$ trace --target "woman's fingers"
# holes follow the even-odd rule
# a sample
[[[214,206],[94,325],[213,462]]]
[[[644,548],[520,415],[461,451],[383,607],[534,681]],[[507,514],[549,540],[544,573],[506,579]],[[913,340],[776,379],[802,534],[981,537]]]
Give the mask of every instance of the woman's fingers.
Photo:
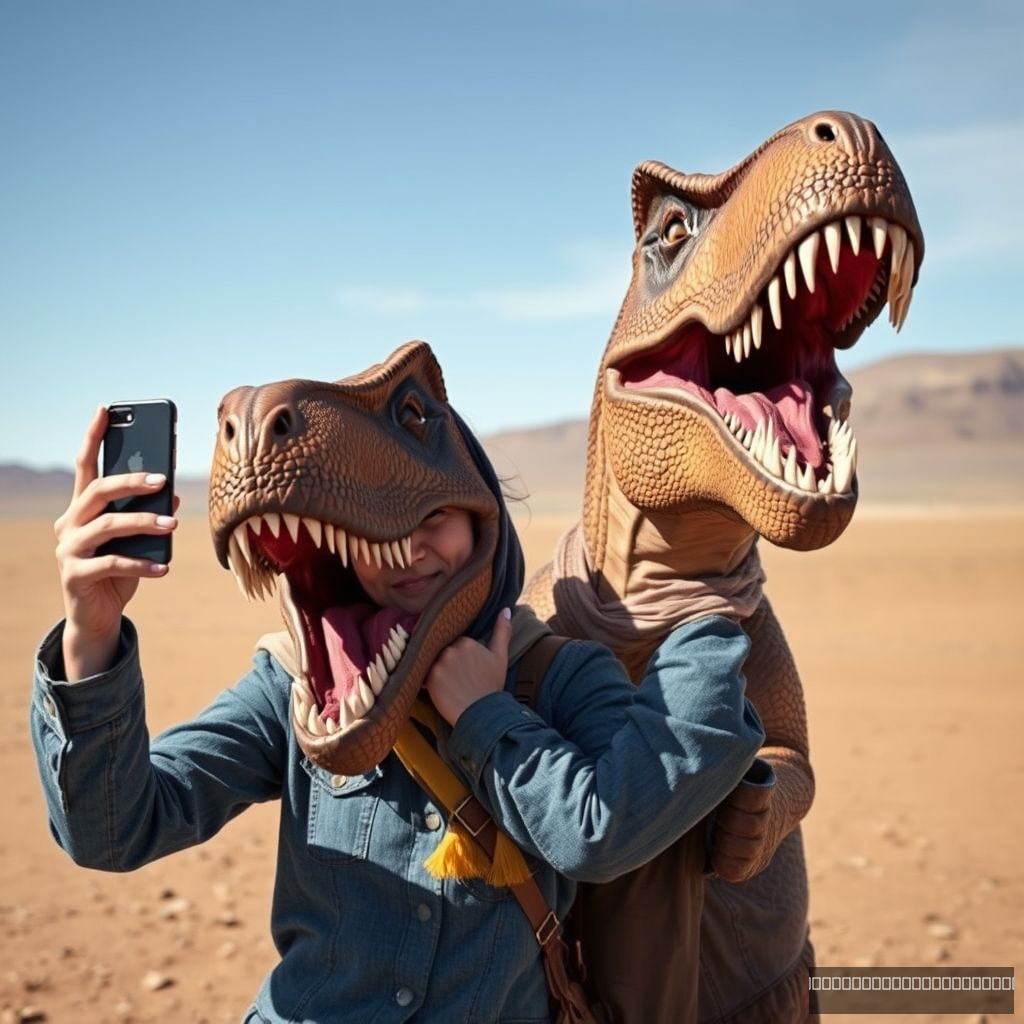
[[[72,557],[89,557],[104,544],[112,539],[142,534],[151,535],[160,535],[172,532],[177,527],[177,520],[172,516],[157,515],[150,513],[121,513],[105,512],[76,529],[67,537],[63,547],[66,554]]]
[[[94,478],[74,500],[62,519],[67,525],[76,527],[81,526],[98,517],[112,501],[136,495],[158,492],[166,483],[166,477],[162,474],[149,474],[141,472]]]
[[[74,558],[64,566],[62,575],[65,585],[71,589],[80,588],[109,578],[146,578],[166,575],[169,567],[165,564],[153,562],[147,559],[135,558],[119,555],[106,555],[97,557]]]
[[[76,459],[73,498],[79,497],[90,483],[97,478],[98,472],[97,468],[99,451],[106,429],[108,417],[106,408],[101,406],[94,415],[89,425],[80,451]]]

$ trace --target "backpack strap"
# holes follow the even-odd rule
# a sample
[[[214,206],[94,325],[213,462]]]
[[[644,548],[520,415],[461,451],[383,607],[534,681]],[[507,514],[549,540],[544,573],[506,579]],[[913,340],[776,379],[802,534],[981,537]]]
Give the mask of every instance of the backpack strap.
[[[526,707],[535,708],[541,685],[555,657],[564,645],[569,642],[569,638],[548,633],[533,642],[517,662],[513,694],[518,701]]]

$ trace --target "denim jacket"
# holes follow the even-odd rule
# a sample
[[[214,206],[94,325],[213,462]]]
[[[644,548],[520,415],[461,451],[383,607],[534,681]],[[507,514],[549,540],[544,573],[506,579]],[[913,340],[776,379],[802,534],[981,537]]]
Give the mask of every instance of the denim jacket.
[[[31,712],[33,740],[54,836],[77,864],[121,872],[204,841],[253,802],[280,799],[281,816],[271,930],[281,959],[262,984],[246,1021],[325,1022],[547,1022],[548,1002],[537,942],[512,894],[477,881],[437,880],[422,867],[444,833],[444,815],[406,774],[393,754],[363,776],[332,775],[306,761],[289,726],[289,676],[268,653],[257,653],[252,670],[192,720],[149,740],[147,729],[136,629],[124,619],[119,660],[110,670],[74,684],[60,682],[62,624],[45,637],[38,652]],[[741,667],[749,645],[740,627],[715,616],[676,629],[653,656],[645,683],[636,691],[611,653],[597,644],[571,641],[562,648],[548,672],[535,710],[524,709],[506,689],[472,704],[439,746],[502,827],[524,850],[542,890],[561,918],[569,909],[577,880],[605,880],[645,862],[711,811],[742,777],[764,738],[760,722],[743,695]]]

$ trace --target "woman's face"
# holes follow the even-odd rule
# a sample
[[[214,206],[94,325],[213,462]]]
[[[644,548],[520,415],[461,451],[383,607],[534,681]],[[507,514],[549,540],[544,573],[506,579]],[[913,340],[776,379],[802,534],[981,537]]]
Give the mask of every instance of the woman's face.
[[[382,607],[394,607],[406,612],[420,614],[450,578],[465,566],[473,552],[474,540],[471,517],[465,510],[444,506],[425,518],[412,533],[412,559],[408,568],[378,566],[360,559],[353,563],[356,575],[370,599]]]

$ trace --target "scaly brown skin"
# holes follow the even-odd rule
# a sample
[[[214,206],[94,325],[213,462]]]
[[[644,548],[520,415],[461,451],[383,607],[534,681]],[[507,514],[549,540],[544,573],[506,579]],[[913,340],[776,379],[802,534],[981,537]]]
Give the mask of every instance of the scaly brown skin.
[[[279,578],[284,619],[306,669],[295,693],[294,722],[299,744],[310,759],[331,771],[352,775],[366,771],[385,759],[436,656],[467,629],[487,598],[497,534],[497,503],[478,472],[450,413],[440,369],[427,344],[415,341],[398,349],[386,362],[334,384],[300,379],[235,389],[222,400],[209,491],[210,524],[219,561],[233,571],[245,596],[263,596]],[[333,684],[326,660],[320,614],[325,608],[365,600],[352,569],[356,559],[382,559],[404,565],[409,556],[402,543],[427,515],[445,505],[467,510],[473,519],[477,541],[471,561],[438,594],[391,657],[397,661],[369,709],[338,709],[347,721],[323,721],[324,697]]]
[[[903,175],[876,128],[854,115],[831,111],[812,115],[782,129],[737,166],[719,175],[686,175],[658,163],[641,164],[633,177],[633,210],[637,241],[631,283],[600,365],[591,416],[582,525],[594,588],[602,601],[627,600],[644,590],[647,579],[729,574],[740,564],[758,535],[784,547],[810,551],[833,542],[848,524],[857,502],[856,443],[846,422],[852,391],[835,366],[834,349],[851,347],[888,301],[893,325],[903,325],[923,254],[922,232]],[[807,1010],[794,975],[811,957],[803,942],[808,899],[799,825],[814,795],[802,685],[780,627],[766,599],[744,625],[753,643],[745,669],[749,696],[762,716],[768,738],[761,754],[773,767],[778,781],[763,811],[744,818],[740,790],[720,808],[712,862],[721,877],[707,886],[702,932],[700,1021],[786,1021],[803,1019]],[[558,586],[550,565],[530,580],[524,599],[560,632]],[[773,963],[759,963],[760,981],[719,976],[746,928],[750,957],[774,942]],[[647,649],[620,653],[635,680],[661,637],[652,638]],[[784,404],[797,399],[806,406],[805,428]],[[727,835],[722,823],[748,836]]]

